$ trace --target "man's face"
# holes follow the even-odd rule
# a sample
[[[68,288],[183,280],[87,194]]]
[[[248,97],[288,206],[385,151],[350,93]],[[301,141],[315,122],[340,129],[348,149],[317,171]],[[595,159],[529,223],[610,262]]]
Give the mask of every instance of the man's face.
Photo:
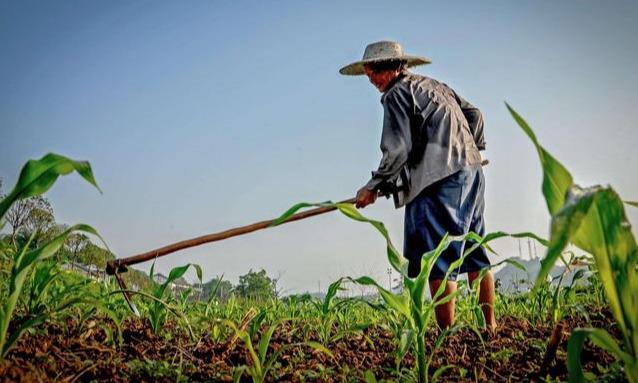
[[[389,70],[378,72],[373,71],[368,65],[364,65],[364,69],[366,74],[370,81],[379,91],[383,93],[387,88],[390,83],[398,76],[399,72],[398,70]]]

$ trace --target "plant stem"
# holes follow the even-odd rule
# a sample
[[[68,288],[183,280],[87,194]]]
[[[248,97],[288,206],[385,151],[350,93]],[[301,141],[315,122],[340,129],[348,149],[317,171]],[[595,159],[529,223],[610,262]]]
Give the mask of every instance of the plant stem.
[[[419,379],[419,383],[427,383],[427,371],[425,353],[425,338],[424,334],[419,334],[417,337],[417,360]]]

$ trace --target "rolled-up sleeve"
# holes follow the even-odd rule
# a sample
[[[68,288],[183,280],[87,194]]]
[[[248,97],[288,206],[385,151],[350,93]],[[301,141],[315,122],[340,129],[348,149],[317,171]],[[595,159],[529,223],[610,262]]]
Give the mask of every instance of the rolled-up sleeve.
[[[384,118],[380,148],[382,152],[382,157],[378,169],[372,172],[372,177],[366,185],[367,189],[373,191],[377,189],[379,184],[397,174],[398,174],[407,161],[412,142],[411,138],[409,113],[410,109],[410,103],[406,96],[398,92],[394,91],[385,95],[383,100],[384,112]]]
[[[460,96],[455,92],[455,96],[458,103],[468,123],[470,131],[479,150],[485,150],[486,146],[484,135],[484,122],[482,114],[479,109],[474,106]]]

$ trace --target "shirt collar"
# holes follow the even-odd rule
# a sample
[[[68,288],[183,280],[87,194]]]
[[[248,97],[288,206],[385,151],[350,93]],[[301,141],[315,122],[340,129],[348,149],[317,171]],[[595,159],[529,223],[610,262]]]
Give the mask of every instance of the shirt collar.
[[[383,93],[381,97],[381,103],[383,103],[386,96],[391,89],[403,78],[407,75],[407,72],[406,71],[402,71],[389,85],[388,87]]]

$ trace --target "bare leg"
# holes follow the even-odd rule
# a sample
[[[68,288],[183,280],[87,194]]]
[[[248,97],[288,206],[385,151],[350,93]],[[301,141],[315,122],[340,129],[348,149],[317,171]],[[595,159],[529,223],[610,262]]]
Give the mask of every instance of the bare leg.
[[[496,324],[494,312],[495,295],[494,278],[492,272],[488,271],[484,276],[480,283],[479,299],[479,303],[486,321],[487,328],[492,331],[496,331]],[[472,286],[475,280],[480,274],[477,270],[477,272],[468,272],[469,285]]]
[[[440,328],[445,329],[450,327],[454,324],[455,308],[455,298],[448,302],[438,305],[435,309],[435,311],[437,322]],[[440,300],[457,291],[457,285],[455,281],[445,281],[446,283],[445,289],[442,295],[437,299]],[[430,290],[432,298],[436,294],[443,280],[432,280],[430,283]]]

